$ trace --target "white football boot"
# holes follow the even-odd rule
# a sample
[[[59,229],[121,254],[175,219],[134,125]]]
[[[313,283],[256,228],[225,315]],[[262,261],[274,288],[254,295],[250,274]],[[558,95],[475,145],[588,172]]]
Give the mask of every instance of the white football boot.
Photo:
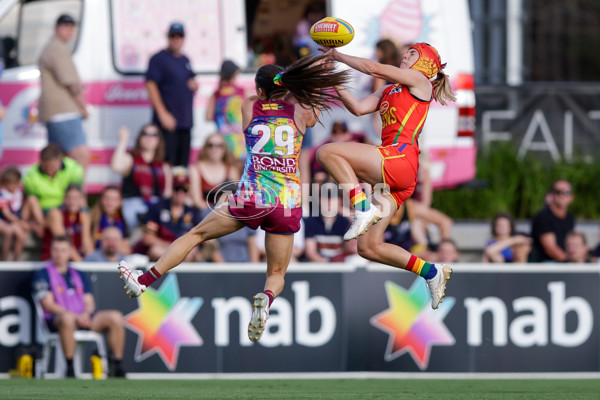
[[[248,335],[249,339],[253,342],[258,342],[262,336],[264,332],[267,320],[269,316],[269,299],[267,295],[263,293],[259,293],[253,296],[253,308],[251,320],[248,326]]]
[[[447,282],[450,278],[452,270],[448,265],[442,265],[441,268],[436,266],[437,272],[433,278],[426,280],[426,283],[431,293],[432,301],[431,305],[433,309],[437,309],[442,300],[445,295],[446,286]]]
[[[368,229],[369,225],[376,224],[382,217],[381,212],[377,206],[371,205],[368,211],[355,211],[354,218],[351,226],[345,234],[343,238],[346,241],[356,238],[364,234]]]
[[[135,297],[139,297],[142,293],[146,291],[147,287],[139,283],[138,278],[144,273],[141,271],[132,269],[129,265],[125,260],[120,260],[118,268],[118,272],[121,280],[123,280],[125,284],[124,288],[127,294],[130,298]]]

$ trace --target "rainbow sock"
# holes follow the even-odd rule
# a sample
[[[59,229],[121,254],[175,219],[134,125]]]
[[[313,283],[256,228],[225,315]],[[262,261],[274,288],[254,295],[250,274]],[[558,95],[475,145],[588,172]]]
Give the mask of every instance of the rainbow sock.
[[[355,188],[349,191],[351,203],[357,211],[366,211],[370,209],[370,203],[361,187],[357,185]]]
[[[406,267],[406,270],[410,271],[425,278],[425,279],[429,279],[433,278],[436,274],[437,270],[434,264],[426,262],[420,258],[416,257],[415,255],[411,255],[408,263]]]
[[[274,296],[275,297],[272,291],[270,290],[266,290],[263,292],[269,299],[269,307],[270,307],[274,300]]]
[[[162,276],[155,268],[156,267],[152,267],[152,268],[138,278],[139,283],[148,287]]]

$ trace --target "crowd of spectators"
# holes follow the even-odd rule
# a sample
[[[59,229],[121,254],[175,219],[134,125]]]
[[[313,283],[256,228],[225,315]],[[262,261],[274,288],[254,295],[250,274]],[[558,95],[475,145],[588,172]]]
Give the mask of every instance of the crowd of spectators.
[[[227,194],[235,191],[240,171],[223,136],[219,134],[209,135],[196,160],[191,162],[188,168],[174,167],[164,161],[164,143],[156,126],[149,124],[142,127],[131,149],[126,146],[130,134],[126,128],[121,129],[119,145],[113,155],[113,168],[123,176],[121,186],[106,186],[101,193],[88,196],[84,193],[83,170],[77,162],[65,156],[57,145],[50,144],[40,152],[40,162],[30,167],[23,179],[17,167],[8,167],[0,172],[0,234],[2,239],[1,260],[45,260],[49,259],[52,237],[67,236],[71,241],[71,261],[115,261],[133,254],[146,256],[150,261],[157,260],[170,243],[196,224],[220,203],[227,201]],[[514,220],[509,213],[499,212],[491,221],[489,239],[482,251],[482,262],[518,263],[531,262],[597,262],[599,249],[591,250],[584,235],[574,229],[574,216],[567,210],[574,197],[570,182],[561,179],[554,182],[547,195],[542,209],[532,220],[530,232],[516,231]],[[355,243],[343,241],[343,235],[350,223],[351,211],[325,170],[314,163],[312,150],[308,148],[304,162],[310,164],[305,171],[311,176],[305,189],[305,217],[294,245],[294,260],[312,262],[341,262],[358,258]],[[387,242],[397,244],[436,262],[454,263],[462,261],[458,247],[451,234],[452,219],[432,208],[430,187],[424,205],[418,205],[423,196],[411,199],[395,214],[384,236]],[[207,242],[190,254],[188,262],[258,262],[264,259],[264,233],[247,228],[219,239]],[[332,135],[326,141],[336,140],[335,136],[347,135],[348,140],[363,140],[360,134],[350,133],[344,121],[335,121],[331,126]],[[41,251],[22,251],[28,242]]]

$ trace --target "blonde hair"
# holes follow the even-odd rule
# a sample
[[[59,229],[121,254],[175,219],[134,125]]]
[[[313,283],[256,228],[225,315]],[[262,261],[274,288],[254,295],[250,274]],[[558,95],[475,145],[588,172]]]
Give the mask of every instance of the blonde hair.
[[[434,98],[442,105],[447,105],[446,100],[456,101],[456,97],[454,92],[452,91],[450,83],[448,76],[441,71],[439,71],[433,83]]]

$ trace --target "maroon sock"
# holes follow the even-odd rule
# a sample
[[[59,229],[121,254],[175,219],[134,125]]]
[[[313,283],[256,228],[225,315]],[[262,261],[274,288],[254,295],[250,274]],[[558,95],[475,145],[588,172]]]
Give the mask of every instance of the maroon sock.
[[[152,284],[162,276],[155,268],[156,267],[152,267],[151,269],[139,277],[138,280],[139,283],[148,287]]]
[[[272,291],[270,290],[265,290],[264,293],[265,294],[268,296],[269,300],[269,307],[270,307],[274,300],[274,295]]]

